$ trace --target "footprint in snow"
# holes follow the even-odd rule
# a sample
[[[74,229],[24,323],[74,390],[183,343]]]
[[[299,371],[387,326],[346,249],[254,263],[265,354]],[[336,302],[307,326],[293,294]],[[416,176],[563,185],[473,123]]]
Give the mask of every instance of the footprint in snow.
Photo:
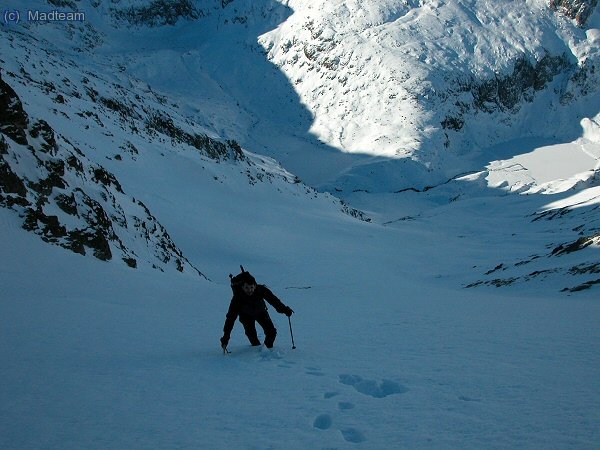
[[[347,402],[339,402],[338,405],[338,409],[342,411],[347,410],[354,409],[355,405],[353,403]]]
[[[326,414],[322,414],[318,416],[317,416],[313,422],[313,426],[321,430],[326,430],[330,428],[332,424],[332,419],[330,415]]]
[[[391,395],[404,393],[408,392],[408,388],[394,381],[386,379],[379,381],[378,380],[366,379],[358,375],[348,374],[341,374],[339,377],[339,383],[352,387],[359,393],[375,398],[384,398]],[[346,442],[354,444],[362,443],[366,441],[365,435],[356,427],[342,427],[337,428]],[[313,427],[320,430],[330,430],[333,426],[333,420],[331,414],[321,414],[313,420]],[[346,401],[339,401],[337,404],[337,410],[343,412],[353,410],[356,404]],[[307,374],[315,376],[324,376],[323,372],[318,368],[314,367],[305,367]],[[330,399],[341,394],[337,391],[328,391],[323,394],[324,399]],[[466,398],[460,398],[466,401]]]
[[[259,360],[264,361],[276,360],[280,360],[284,358],[286,354],[278,350],[273,349],[269,349],[262,347],[260,347],[259,352]]]
[[[354,428],[345,428],[340,430],[344,439],[348,442],[353,443],[360,443],[365,441],[365,438],[363,434],[358,429]]]
[[[321,370],[321,369],[314,367],[306,367],[306,374],[314,376],[324,376],[324,374]]]
[[[383,398],[395,394],[401,394],[408,391],[408,389],[400,384],[390,380],[383,380],[380,382],[373,380],[364,379],[357,375],[343,374],[339,376],[339,382],[342,384],[351,386],[360,393],[376,398]]]
[[[357,429],[352,427],[344,428],[339,430],[346,441],[352,443],[360,443],[366,440],[362,432]],[[333,423],[332,417],[328,414],[321,414],[315,418],[313,423],[313,427],[322,430],[327,430],[331,428]]]

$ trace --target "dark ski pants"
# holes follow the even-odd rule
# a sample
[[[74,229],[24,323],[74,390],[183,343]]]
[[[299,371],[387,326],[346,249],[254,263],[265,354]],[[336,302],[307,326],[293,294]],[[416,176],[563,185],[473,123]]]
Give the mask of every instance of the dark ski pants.
[[[259,324],[263,330],[265,335],[264,345],[268,348],[272,348],[277,332],[277,331],[270,317],[266,311],[265,313],[256,317],[244,315],[240,315],[239,319],[243,326],[245,331],[245,333],[249,340],[251,345],[256,346],[260,345],[260,341],[258,338],[255,326],[255,321]]]

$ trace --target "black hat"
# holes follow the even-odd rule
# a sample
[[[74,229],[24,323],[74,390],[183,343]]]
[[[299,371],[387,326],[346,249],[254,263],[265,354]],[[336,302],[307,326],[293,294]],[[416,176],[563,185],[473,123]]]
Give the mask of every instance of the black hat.
[[[257,284],[255,278],[248,272],[245,271],[241,273],[234,277],[233,278],[230,274],[232,285],[233,286],[240,286],[243,284],[252,284],[256,285]]]
[[[255,278],[248,272],[243,272],[240,276],[239,282],[242,284],[256,285],[257,284]]]

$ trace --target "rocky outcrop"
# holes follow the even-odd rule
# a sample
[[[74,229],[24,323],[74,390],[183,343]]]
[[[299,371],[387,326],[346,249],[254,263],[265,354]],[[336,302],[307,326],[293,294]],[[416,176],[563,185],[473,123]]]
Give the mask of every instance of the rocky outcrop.
[[[552,255],[561,255],[576,252],[581,250],[591,245],[600,246],[600,233],[590,236],[584,236],[579,238],[575,241],[570,243],[565,244],[561,244],[552,251]]]
[[[14,91],[10,86],[3,82],[0,74],[0,131],[16,142],[23,145],[27,143],[25,132],[28,125],[28,118],[23,109],[22,103]]]
[[[185,257],[164,228],[141,201],[132,198],[126,194],[117,178],[103,167],[88,160],[85,155],[65,138],[57,134],[48,122],[29,117],[15,91],[0,78],[0,206],[13,210],[22,218],[22,227],[38,236],[46,242],[63,247],[81,255],[92,255],[103,262],[119,258],[130,267],[146,265],[162,270],[173,268],[181,272],[188,271],[202,275]]]
[[[195,7],[192,1],[188,0],[177,0],[173,1],[161,0],[154,0],[146,6],[136,7],[131,7],[123,9],[115,9],[113,13],[115,18],[126,21],[134,25],[144,25],[154,27],[168,25],[175,25],[180,19],[189,20],[194,20],[199,18],[203,13]]]
[[[195,148],[205,155],[217,161],[226,159],[241,160],[246,158],[239,144],[233,140],[229,140],[222,142],[211,138],[204,134],[186,132],[175,124],[170,116],[162,114],[155,114],[146,121],[146,128],[149,133],[154,133],[158,132],[171,138],[173,142],[179,144],[183,143]]]
[[[465,81],[458,80],[454,83],[456,87],[449,90],[448,96],[457,98],[453,113],[445,117],[441,123],[443,129],[457,131],[461,129],[466,121],[465,116],[470,113],[483,112],[487,113],[500,112],[516,113],[523,103],[530,103],[534,101],[536,92],[543,90],[559,74],[575,70],[574,66],[568,59],[566,55],[556,56],[547,55],[538,61],[533,63],[524,57],[515,62],[512,73],[482,81],[472,79]]]
[[[594,11],[595,7],[597,6],[598,0],[550,0],[549,3],[550,8],[554,10],[562,13],[571,19],[575,20],[578,26],[582,27],[586,24],[588,19]]]
[[[211,138],[207,134],[184,130],[181,125],[174,120],[170,113],[164,110],[158,110],[148,105],[138,96],[131,97],[123,88],[119,87],[120,98],[104,96],[90,86],[86,86],[85,92],[90,100],[101,108],[110,112],[112,116],[118,116],[121,126],[135,133],[142,133],[151,139],[160,135],[170,138],[173,144],[186,144],[194,148],[204,155],[216,161],[230,160],[241,161],[246,158],[240,145],[235,140],[227,140],[223,141]],[[83,117],[93,118],[100,126],[105,127],[95,111],[85,111],[77,113]],[[164,99],[154,93],[159,104],[165,103]]]
[[[560,239],[559,243],[553,242],[546,245],[547,252],[531,254],[526,257],[513,261],[504,261],[482,274],[482,279],[464,286],[468,289],[483,286],[505,287],[535,280],[541,281],[546,280],[560,280],[561,292],[576,292],[597,287],[600,283],[600,265],[596,253],[600,245],[600,214],[600,206],[596,204],[580,207],[569,206],[535,213],[530,217],[532,222],[552,222],[554,227],[550,231],[546,231],[547,235]],[[598,185],[592,180],[588,182],[590,186]],[[565,242],[565,236],[578,236],[572,237]]]

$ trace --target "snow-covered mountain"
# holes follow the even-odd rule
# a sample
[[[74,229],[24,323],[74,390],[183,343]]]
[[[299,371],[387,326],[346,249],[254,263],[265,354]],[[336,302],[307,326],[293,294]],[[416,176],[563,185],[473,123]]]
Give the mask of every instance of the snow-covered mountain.
[[[82,152],[62,136],[58,136],[45,120],[31,121],[16,93],[0,79],[0,100],[3,113],[0,127],[8,139],[1,137],[0,166],[2,181],[1,205],[17,212],[23,219],[23,228],[39,235],[44,241],[56,244],[85,256],[88,250],[98,259],[106,261],[111,260],[115,251],[128,266],[137,268],[139,258],[150,258],[147,263],[159,268],[169,263],[174,264],[179,271],[195,270],[177,248],[162,225],[156,221],[146,206],[140,201],[126,196],[118,180],[101,166],[91,163]]]
[[[7,106],[23,101],[23,119],[6,117],[3,127],[17,126],[23,135],[18,143],[8,134],[4,171],[26,187],[52,175],[18,172],[17,145],[27,144],[44,129],[58,152],[67,151],[54,162],[37,163],[38,168],[60,166],[54,188],[68,187],[67,192],[35,194],[20,205],[26,226],[48,240],[83,253],[82,241],[105,247],[104,258],[115,253],[134,266],[140,251],[132,248],[150,246],[148,263],[157,267],[174,258],[180,271],[185,258],[160,222],[144,225],[137,237],[125,237],[131,231],[125,216],[129,209],[115,198],[131,191],[129,201],[143,209],[131,215],[137,224],[156,219],[135,190],[133,171],[143,180],[143,154],[171,152],[200,155],[203,170],[214,172],[213,181],[219,180],[224,165],[252,184],[265,181],[286,186],[282,190],[320,196],[301,183],[301,178],[318,190],[331,192],[386,223],[408,214],[402,201],[379,201],[396,193],[450,189],[446,202],[460,197],[462,175],[468,172],[488,186],[518,192],[559,192],[593,183],[597,163],[597,118],[600,93],[598,75],[598,13],[593,2],[418,2],[396,1],[343,2],[207,1],[97,1],[91,2],[15,2],[8,11],[20,12],[21,21],[4,23],[3,82]],[[547,179],[545,188],[526,170],[513,174],[522,139],[551,144],[575,142],[577,164]],[[67,225],[69,212],[56,199],[68,198],[73,206],[75,190],[102,204],[107,221],[79,216],[80,225]],[[62,174],[72,153],[81,153],[91,175],[67,181]],[[572,224],[582,235],[549,240],[544,247],[557,247],[580,238],[596,236],[593,219]],[[57,11],[83,14],[83,20],[57,21],[32,20]],[[104,178],[104,191],[92,196],[74,180],[97,185]],[[332,205],[364,220],[368,217],[333,198]],[[531,164],[538,168],[550,154],[553,160],[567,159],[547,151]],[[294,176],[270,160],[250,155],[249,150],[275,158]],[[25,205],[37,204],[37,223]],[[48,224],[57,222],[57,236],[52,235]],[[15,209],[15,200],[10,197],[2,203]],[[164,237],[154,242],[148,229]],[[88,236],[73,245],[74,234]],[[523,219],[539,212],[525,210]],[[95,178],[94,171],[108,174]]]
[[[269,57],[287,76],[315,118],[310,130],[324,141],[345,151],[395,157],[410,156],[430,171],[433,180],[438,181],[472,168],[474,154],[495,144],[519,137],[540,137],[566,140],[580,135],[579,120],[598,113],[598,13],[589,18],[594,7],[589,4],[586,14],[578,14],[580,27],[568,20],[546,1],[513,2],[451,1],[399,1],[325,2],[317,1],[288,2],[294,12],[285,23],[259,38]],[[418,183],[397,164],[398,179],[393,180],[397,189]],[[542,118],[535,111],[545,111]]]
[[[529,1],[405,0],[332,1],[318,0],[10,0],[0,27],[0,356],[0,448],[594,448],[599,440],[600,305],[595,301],[600,284],[600,94],[598,74],[599,14],[596,0]],[[235,325],[227,358],[221,354],[218,341],[231,293],[228,276],[242,264],[294,309],[292,321],[271,312],[279,332],[274,353],[248,348],[241,326]],[[297,349],[287,349],[293,323]]]
[[[6,30],[8,60],[3,61],[4,80],[0,84],[2,100],[2,205],[18,213],[23,218],[23,227],[36,233],[46,241],[85,255],[87,251],[103,261],[117,256],[133,268],[142,262],[161,269],[170,263],[180,271],[194,268],[171,239],[168,232],[141,200],[127,195],[121,186],[132,183],[131,171],[138,171],[148,153],[180,152],[195,159],[199,169],[211,172],[206,178],[222,183],[222,165],[250,186],[259,183],[269,183],[294,195],[320,196],[314,190],[267,158],[245,152],[236,141],[208,136],[209,130],[193,121],[180,106],[168,97],[155,92],[148,84],[125,73],[113,73],[112,58],[95,60],[94,48],[104,35],[85,22],[80,28],[68,26],[30,22],[23,25],[27,29],[48,26],[51,34],[44,40],[18,30]],[[129,9],[111,12],[108,16],[137,22],[138,13]],[[331,197],[333,207],[360,218],[362,213]],[[146,27],[156,25],[145,13],[140,13]],[[173,13],[178,17],[181,12],[178,6]],[[175,20],[167,14],[166,23]],[[141,172],[141,181],[149,173]],[[55,41],[48,40],[50,36],[57,36]]]
[[[520,137],[540,137],[570,142],[581,134],[579,120],[597,115],[598,91],[598,15],[594,2],[550,2],[542,0],[528,2],[408,1],[324,2],[317,0],[296,2],[256,1],[122,1],[117,2],[65,3],[86,13],[85,25],[73,26],[60,38],[48,27],[32,26],[41,38],[47,33],[52,42],[90,53],[163,91],[177,96],[176,103],[189,105],[195,121],[281,161],[288,170],[325,189],[374,189],[363,173],[377,173],[381,191],[432,185],[475,167],[490,146]],[[326,167],[317,173],[314,169],[317,160]],[[37,3],[21,2],[24,11]],[[408,165],[405,156],[419,163]],[[338,151],[356,153],[353,158]],[[543,118],[535,112],[544,109]]]

